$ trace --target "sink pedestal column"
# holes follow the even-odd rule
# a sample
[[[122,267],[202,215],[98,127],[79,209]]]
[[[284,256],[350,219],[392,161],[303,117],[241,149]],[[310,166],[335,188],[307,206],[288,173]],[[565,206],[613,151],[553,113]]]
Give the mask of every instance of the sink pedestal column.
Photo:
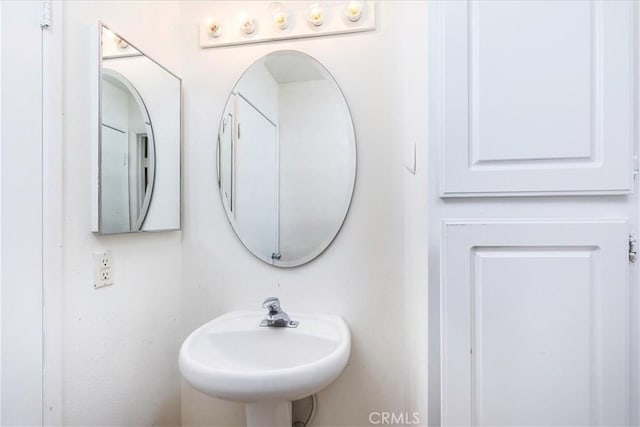
[[[292,401],[258,401],[260,402],[245,403],[246,423],[247,427],[292,427]]]

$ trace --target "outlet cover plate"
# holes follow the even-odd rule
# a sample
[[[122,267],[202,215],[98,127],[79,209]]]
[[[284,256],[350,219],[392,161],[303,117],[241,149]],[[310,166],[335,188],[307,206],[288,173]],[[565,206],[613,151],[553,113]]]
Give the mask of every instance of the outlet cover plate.
[[[112,285],[114,284],[113,275],[113,266],[112,255],[110,251],[106,251],[102,252],[94,252],[94,288],[96,289]]]

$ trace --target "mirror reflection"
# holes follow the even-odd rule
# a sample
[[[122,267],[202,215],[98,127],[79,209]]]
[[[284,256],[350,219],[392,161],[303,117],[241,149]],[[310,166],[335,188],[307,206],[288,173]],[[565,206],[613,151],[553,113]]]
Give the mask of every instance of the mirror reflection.
[[[145,231],[171,230],[180,229],[180,114],[181,80],[136,48],[127,40],[105,26],[100,24],[100,85],[98,171],[98,229],[93,231],[105,234]]]
[[[134,87],[124,76],[113,70],[104,67],[102,71],[102,85],[101,158],[101,193],[102,199],[101,232],[106,233],[140,230],[147,213],[152,193],[155,164],[153,129],[149,115],[144,102]]]
[[[355,137],[350,113],[342,92],[331,75],[319,62],[307,55],[293,51],[280,51],[271,53],[252,64],[232,90],[221,119],[218,138],[218,184],[227,215],[238,237],[255,256],[270,264],[283,267],[293,267],[314,259],[328,247],[339,231],[349,208],[355,179],[356,159]]]

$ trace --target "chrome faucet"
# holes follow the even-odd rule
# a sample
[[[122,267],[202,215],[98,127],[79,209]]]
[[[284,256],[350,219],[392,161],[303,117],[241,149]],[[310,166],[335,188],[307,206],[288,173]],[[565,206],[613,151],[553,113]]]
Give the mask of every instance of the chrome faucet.
[[[281,309],[280,302],[277,297],[269,297],[263,301],[262,307],[268,310],[267,316],[261,321],[260,326],[263,327],[289,327],[296,328],[300,322],[291,320],[288,314]]]

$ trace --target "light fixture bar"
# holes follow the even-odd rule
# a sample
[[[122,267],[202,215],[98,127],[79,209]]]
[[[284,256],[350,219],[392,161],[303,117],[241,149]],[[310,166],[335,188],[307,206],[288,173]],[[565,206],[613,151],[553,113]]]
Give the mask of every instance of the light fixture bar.
[[[303,38],[371,31],[376,30],[376,1],[306,1],[270,2],[266,8],[263,2],[236,2],[224,9],[217,9],[218,15],[201,21],[199,28],[199,43],[201,48],[209,48]]]

